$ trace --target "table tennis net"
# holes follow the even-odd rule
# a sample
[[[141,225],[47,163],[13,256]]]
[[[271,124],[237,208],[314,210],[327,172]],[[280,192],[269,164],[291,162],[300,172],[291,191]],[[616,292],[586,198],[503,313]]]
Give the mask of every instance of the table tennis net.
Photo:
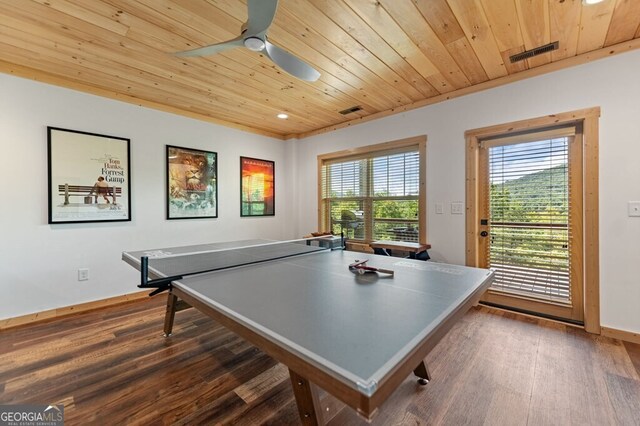
[[[191,253],[183,253],[175,254],[162,252],[143,257],[141,263],[142,285],[146,286],[155,282],[162,282],[173,281],[186,276],[277,260],[317,252],[324,251],[334,248],[329,244],[322,244],[315,240],[304,239],[284,242],[277,242],[241,247],[210,250]],[[149,282],[148,278],[153,278]]]

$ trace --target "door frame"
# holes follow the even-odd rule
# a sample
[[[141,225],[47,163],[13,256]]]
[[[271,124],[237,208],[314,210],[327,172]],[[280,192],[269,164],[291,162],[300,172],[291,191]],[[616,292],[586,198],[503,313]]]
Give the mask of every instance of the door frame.
[[[479,211],[480,166],[479,162],[480,140],[514,132],[533,131],[561,125],[581,124],[583,133],[583,255],[584,262],[583,285],[584,326],[587,332],[601,334],[600,315],[599,272],[599,204],[598,184],[599,180],[598,159],[599,125],[600,107],[590,108],[529,119],[465,131],[466,149],[466,242],[466,266],[479,266],[480,260],[479,242],[481,229],[480,220],[482,212]]]

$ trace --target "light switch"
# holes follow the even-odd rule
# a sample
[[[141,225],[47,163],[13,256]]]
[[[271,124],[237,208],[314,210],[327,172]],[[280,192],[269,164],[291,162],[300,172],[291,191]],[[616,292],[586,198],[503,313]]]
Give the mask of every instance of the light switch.
[[[628,202],[628,216],[631,217],[640,217],[640,201],[632,201]]]
[[[443,214],[443,203],[436,203],[435,206],[435,210],[436,214]]]
[[[463,214],[463,203],[461,202],[452,202],[451,205],[451,214]]]

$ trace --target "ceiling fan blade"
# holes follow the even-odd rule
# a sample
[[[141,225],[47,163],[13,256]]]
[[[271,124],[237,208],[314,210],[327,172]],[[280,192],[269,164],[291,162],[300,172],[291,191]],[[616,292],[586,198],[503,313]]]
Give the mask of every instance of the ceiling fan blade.
[[[176,52],[175,55],[177,56],[184,57],[203,56],[210,55],[224,51],[230,49],[241,46],[243,46],[243,36],[236,37],[238,38],[227,41],[186,51]]]
[[[275,16],[278,4],[278,0],[248,0],[248,11],[247,30],[244,35],[245,37],[258,35],[263,36],[271,24]]]
[[[318,80],[320,73],[312,67],[295,56],[271,43],[265,39],[265,50],[270,59],[277,65],[288,73],[300,79],[312,82]]]

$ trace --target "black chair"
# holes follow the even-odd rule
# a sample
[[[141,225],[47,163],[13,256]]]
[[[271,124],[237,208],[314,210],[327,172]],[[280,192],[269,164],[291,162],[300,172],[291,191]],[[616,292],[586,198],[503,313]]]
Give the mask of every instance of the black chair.
[[[378,248],[374,248],[374,254],[378,255],[391,256],[392,256],[392,250],[390,249]]]
[[[427,261],[431,258],[430,257],[427,250],[420,252],[408,257],[417,259],[418,260]],[[391,249],[379,248],[374,248],[374,254],[380,255],[391,256],[392,256],[392,251]]]
[[[417,253],[416,252],[415,259],[424,261],[428,261],[430,258],[430,257],[427,250],[425,250],[425,251]]]

